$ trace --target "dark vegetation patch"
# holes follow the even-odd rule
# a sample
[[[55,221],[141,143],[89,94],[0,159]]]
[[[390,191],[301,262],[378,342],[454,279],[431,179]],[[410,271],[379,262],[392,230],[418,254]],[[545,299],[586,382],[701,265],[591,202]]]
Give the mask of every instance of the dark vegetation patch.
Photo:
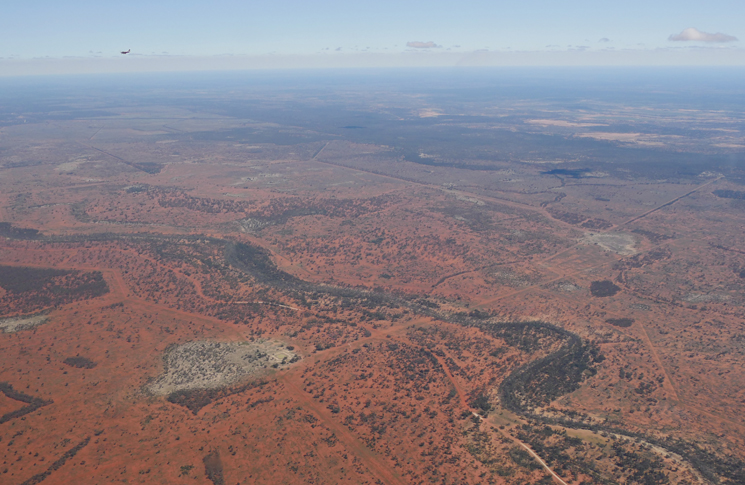
[[[542,468],[540,464],[524,449],[516,446],[509,449],[508,453],[509,456],[515,464],[524,468],[531,470],[538,470]]]
[[[595,469],[594,463],[589,463],[583,459],[587,451],[586,446],[594,446],[586,444],[580,439],[568,436],[565,430],[557,431],[548,426],[533,424],[523,424],[517,428],[517,438],[526,443],[546,462],[548,466],[563,476],[563,471],[570,470],[575,474],[583,473],[595,479],[594,483],[609,483]],[[522,454],[517,452],[520,448],[514,448],[508,453],[512,460],[522,466],[529,468],[536,468],[527,460],[529,459],[537,465],[537,463],[526,451]],[[552,479],[549,483],[554,483]]]
[[[595,281],[591,282],[590,291],[593,296],[598,297],[606,297],[613,296],[619,292],[622,289],[609,280],[603,280],[601,281]]]
[[[644,454],[631,450],[621,443],[617,442],[612,445],[612,449],[615,455],[615,461],[616,465],[628,474],[626,481],[644,484],[665,484],[670,482],[664,471],[664,462],[658,457],[648,453]]]
[[[63,363],[71,367],[87,369],[92,369],[96,367],[97,363],[87,358],[79,356],[69,357],[64,360]]]
[[[418,299],[416,303],[423,306],[428,307],[426,308],[439,309],[440,307],[439,303],[429,301],[425,299]]]
[[[232,395],[240,393],[250,389],[266,385],[268,382],[264,380],[260,380],[237,387],[228,388],[200,389],[184,390],[176,391],[168,395],[166,399],[170,402],[187,408],[195,415],[204,407],[216,401]]]
[[[644,236],[648,239],[653,243],[657,243],[661,242],[665,240],[671,239],[675,236],[673,236],[657,233],[652,231],[641,229],[635,229],[630,232]]]
[[[579,224],[588,219],[586,216],[580,214],[565,212],[557,209],[549,208],[548,211],[551,216],[556,219],[567,223],[575,225]]]
[[[589,219],[582,223],[581,227],[589,229],[600,230],[608,229],[614,226],[612,223],[606,220],[602,219]]]
[[[33,291],[40,291],[49,285],[53,285],[55,280],[59,277],[69,275],[72,271],[53,269],[24,267],[16,266],[0,266],[0,286],[7,291],[15,293],[21,293]]]
[[[148,188],[146,185],[135,185],[126,188],[126,193],[136,193],[147,192]]]
[[[294,145],[301,149],[316,146],[317,143],[327,141],[328,135],[317,132],[319,126],[312,126],[313,131],[302,128],[292,128],[286,127],[263,127],[259,129],[254,127],[248,128],[235,128],[223,130],[211,130],[184,134],[184,139],[188,135],[188,140],[207,141],[228,141],[232,143],[238,143],[252,145],[274,145],[285,146]],[[234,111],[234,107],[230,107],[228,111]],[[287,123],[288,119],[284,118],[283,123]],[[253,112],[253,108],[248,112]]]
[[[673,255],[670,249],[666,247],[659,247],[651,250],[647,253],[641,256],[640,260],[642,264],[668,259]]]
[[[483,330],[526,352],[532,353],[558,346],[558,349],[515,370],[500,385],[499,394],[503,406],[514,412],[525,414],[528,408],[546,405],[557,398],[576,390],[586,378],[595,374],[595,365],[605,360],[597,345],[583,340],[575,334],[556,326],[543,322],[513,322],[511,323],[489,324],[480,326]]]
[[[605,320],[605,322],[615,326],[620,327],[626,328],[631,326],[634,322],[635,320],[631,318],[610,318]]]
[[[740,191],[721,189],[719,189],[712,192],[715,195],[720,198],[734,199],[739,200],[745,200],[745,191]]]
[[[91,437],[87,437],[75,446],[67,451],[45,471],[30,478],[22,483],[21,485],[35,485],[41,482],[50,476],[55,471],[62,467],[68,460],[72,458],[89,443]]]
[[[670,249],[666,247],[657,247],[646,253],[637,254],[631,257],[622,259],[614,264],[613,268],[619,270],[634,268],[640,268],[651,263],[668,259],[673,255]]]
[[[214,450],[205,456],[203,459],[206,477],[215,485],[225,485],[223,470],[223,467],[218,450]]]
[[[255,201],[207,198],[191,196],[181,191],[166,188],[148,187],[148,194],[152,197],[156,197],[159,205],[166,208],[181,208],[206,213],[235,213],[267,223],[276,224],[285,224],[290,218],[314,215],[322,215],[334,218],[355,218],[367,213],[377,211],[389,205],[393,201],[393,197],[389,195],[383,195],[366,199],[357,198],[353,199],[330,199],[319,198],[309,199],[297,197],[279,197],[259,202]]]
[[[22,124],[41,123],[52,120],[59,121],[66,121],[82,119],[119,116],[119,114],[104,110],[90,109],[80,109],[67,105],[51,105],[35,100],[30,105],[27,100],[20,101],[24,105],[15,107],[19,112],[23,112],[23,116],[18,116],[18,113],[5,111],[0,117],[0,125],[13,125]]]
[[[561,175],[566,176],[572,178],[583,178],[584,174],[593,171],[588,168],[580,168],[578,169],[554,169],[540,172],[541,174],[546,175]]]
[[[12,385],[6,382],[0,382],[0,392],[10,399],[26,403],[27,405],[17,410],[5,414],[0,417],[0,424],[10,421],[10,420],[24,416],[44,406],[51,404],[54,401],[46,401],[42,399],[22,393],[13,389]]]
[[[544,201],[540,203],[540,207],[544,208],[549,206],[549,205],[553,203],[557,203],[564,199],[568,195],[564,192],[560,192],[555,195],[553,201]]]
[[[194,211],[213,214],[218,213],[242,213],[250,211],[255,205],[252,201],[229,200],[200,197],[195,197],[171,190],[165,190],[154,188],[149,188],[148,192],[159,197],[157,202],[161,207],[168,208],[185,208]]]
[[[131,166],[141,171],[145,172],[149,174],[157,174],[161,172],[164,165],[153,162],[141,162],[137,163],[131,163]]]
[[[724,477],[734,484],[745,484],[745,462],[740,458],[735,456],[721,457],[707,450],[702,448],[697,444],[680,439],[674,439],[669,437],[663,440],[655,440],[648,438],[644,438],[649,442],[663,447],[683,457],[697,469],[705,478],[714,483],[721,483],[718,477]]]
[[[463,430],[462,434],[465,439],[464,448],[470,455],[493,473],[503,476],[508,476],[513,474],[514,472],[511,468],[504,465],[497,455],[497,451],[491,438],[490,434],[480,429],[479,422],[479,418],[471,415],[469,411],[465,411],[461,416],[462,420],[470,415],[470,425]],[[430,481],[435,482],[435,480]]]
[[[697,470],[710,483],[723,483],[722,478],[726,478],[724,483],[745,484],[745,461],[735,456],[720,456],[692,442],[677,438],[668,437],[660,438],[609,426],[604,424],[584,423],[579,426],[571,420],[562,418],[552,418],[523,412],[523,415],[531,418],[535,421],[572,428],[579,428],[599,432],[606,432],[625,436],[611,446],[616,464],[628,474],[623,483],[634,483],[649,484],[668,483],[658,474],[664,469],[662,463],[652,453],[639,453],[641,448],[638,444],[632,448],[626,445],[642,440],[652,445],[660,447],[681,456]],[[516,437],[527,443],[553,468],[563,469],[567,465],[583,464],[575,460],[565,460],[569,456],[562,456],[562,452],[572,446],[582,443],[581,439],[568,437],[565,431],[554,431],[548,426],[537,427],[525,423]],[[552,446],[546,446],[545,439],[553,434],[562,434],[565,442],[554,442]],[[599,479],[592,466],[588,469],[583,466],[580,470]],[[602,479],[598,483],[606,483]]]
[[[8,161],[3,164],[3,167],[8,169],[13,168],[17,168],[32,167],[41,165],[44,163],[40,160],[23,160],[21,161]]]
[[[745,250],[742,250],[729,247],[721,245],[710,243],[709,242],[709,246],[718,249],[729,252],[732,252],[740,254],[745,254]]]
[[[402,304],[408,304],[417,311],[421,313],[430,314],[435,311],[410,300],[406,302],[401,298],[377,290],[371,292],[366,289],[318,285],[306,282],[277,268],[269,256],[269,252],[262,248],[241,243],[228,242],[225,248],[225,260],[233,267],[248,274],[258,282],[283,290],[289,295],[302,303],[307,295],[315,300],[321,295],[336,297],[341,308],[373,309],[377,310],[381,307],[397,308]],[[239,314],[245,315],[245,305],[228,305],[221,310],[217,317],[223,319],[237,319]]]
[[[86,202],[77,202],[70,205],[71,214],[75,219],[77,221],[86,223],[91,221],[91,217],[88,214],[86,210]]]
[[[240,243],[230,243],[226,250],[225,256],[228,263],[235,267],[252,275],[258,282],[267,284],[284,286],[299,283],[299,280],[290,274],[278,269],[270,257],[270,253],[264,249],[259,247]]]
[[[488,395],[486,395],[483,390],[476,393],[474,397],[469,401],[469,406],[475,409],[479,410],[480,414],[486,416],[492,408],[492,406],[490,403]]]
[[[286,224],[291,218],[312,216],[317,215],[329,216],[329,212],[321,208],[309,206],[311,207],[297,207],[289,208],[285,210],[277,212],[270,212],[269,215],[255,215],[252,213],[246,214],[252,218],[268,224],[281,225]]]
[[[617,466],[629,474],[622,483],[634,483],[649,484],[668,483],[665,477],[661,475],[664,466],[661,460],[652,453],[643,453],[641,446],[632,444],[641,440],[679,455],[699,471],[708,483],[722,483],[745,484],[745,461],[736,456],[719,456],[695,443],[678,438],[666,437],[660,438],[597,424],[589,424],[581,427],[595,431],[604,431],[624,435],[634,441],[623,438],[613,442],[611,447]],[[539,448],[535,446],[533,441],[526,440],[537,453],[544,457]]]
[[[492,315],[488,312],[477,310],[479,309],[475,309],[468,312],[468,316],[471,318],[478,320],[485,320],[491,318]]]
[[[8,292],[0,301],[0,310],[28,312],[43,308],[56,306],[80,300],[93,298],[101,296],[109,292],[109,288],[100,271],[85,272],[47,268],[38,268],[0,265],[0,286]]]
[[[541,322],[509,322],[511,323],[489,324],[485,324],[482,329],[494,336],[503,339],[507,345],[517,348],[523,352],[529,353],[533,353],[544,350],[549,351],[556,342],[562,339],[562,331],[557,332],[555,329],[560,329],[549,324]]]
[[[474,231],[479,232],[488,230],[494,227],[493,219],[486,211],[474,206],[461,206],[456,204],[434,210],[460,221]]]
[[[532,408],[545,405],[559,397],[577,389],[585,379],[595,374],[595,366],[605,360],[595,343],[582,341],[576,334],[544,322],[524,322],[489,324],[465,320],[458,323],[476,326],[487,332],[524,351],[535,353],[545,349],[548,354],[519,367],[509,374],[499,387],[499,395],[502,406],[533,421],[624,435],[643,440],[682,456],[711,483],[721,483],[722,476],[731,483],[745,483],[745,462],[737,457],[722,457],[694,443],[674,438],[658,438],[606,425],[574,421],[578,413],[567,412],[565,417],[553,418],[533,413]],[[588,444],[579,439],[566,436],[566,432],[556,432],[546,425],[540,429],[524,424],[517,437],[527,443],[553,468],[562,470],[568,467],[589,475],[604,483],[592,464],[564,453],[572,446],[580,450]],[[663,465],[652,454],[640,453],[627,447],[616,447],[614,451],[617,464],[628,473],[628,483],[667,483],[660,473],[664,470]],[[546,438],[557,433],[562,435],[547,443]],[[648,390],[641,387],[635,392],[645,394]],[[558,350],[551,351],[553,339],[553,348],[559,345]]]
[[[606,220],[598,218],[589,218],[585,215],[569,212],[562,211],[556,208],[548,208],[547,210],[553,218],[572,225],[578,225],[583,228],[597,230],[602,230],[611,228],[613,224]]]
[[[583,342],[578,338],[571,338],[567,344],[557,351],[547,356],[536,360],[510,374],[503,382],[500,388],[500,396],[505,407],[516,412],[527,406],[533,407],[546,405],[559,397],[577,390],[586,378],[596,373],[595,365],[604,359],[597,346]]]
[[[30,240],[39,239],[41,235],[38,230],[34,229],[17,227],[7,222],[0,222],[0,237],[4,237],[12,239]]]
[[[93,147],[88,147],[93,149],[117,160],[135,169],[151,174],[156,174],[161,172],[163,165],[158,163],[152,162],[131,162],[111,153],[101,149]]]
[[[614,438],[608,448],[602,447],[575,437],[569,436],[565,430],[555,430],[549,426],[533,423],[520,425],[517,429],[517,438],[526,443],[553,469],[561,474],[565,470],[569,470],[574,474],[584,474],[592,477],[592,483],[624,483],[648,485],[659,485],[670,483],[666,473],[668,469],[664,461],[646,446],[624,438],[618,439]],[[616,470],[600,470],[592,456],[607,454]],[[510,456],[516,463],[515,457],[511,451]]]

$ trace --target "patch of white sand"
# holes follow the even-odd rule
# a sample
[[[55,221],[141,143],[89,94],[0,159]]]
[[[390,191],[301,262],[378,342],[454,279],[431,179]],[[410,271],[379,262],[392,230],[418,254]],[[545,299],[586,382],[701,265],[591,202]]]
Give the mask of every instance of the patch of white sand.
[[[278,368],[287,367],[295,355],[280,342],[266,340],[251,342],[225,342],[203,341],[191,342],[176,346],[168,350],[164,356],[165,372],[146,386],[146,390],[156,395],[164,395],[183,390],[219,388],[227,386],[252,375],[259,375],[269,370],[276,364]]]

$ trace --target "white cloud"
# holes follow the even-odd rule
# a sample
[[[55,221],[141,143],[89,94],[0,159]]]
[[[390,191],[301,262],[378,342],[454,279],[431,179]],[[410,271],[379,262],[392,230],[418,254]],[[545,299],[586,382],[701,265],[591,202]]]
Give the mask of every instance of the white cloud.
[[[610,42],[610,39],[606,37],[599,39],[598,43],[599,42],[604,43]]]
[[[407,47],[420,49],[439,48],[443,46],[441,46],[436,44],[432,41],[425,42],[419,41],[411,41],[406,43]]]
[[[711,33],[703,32],[691,27],[684,30],[680,33],[675,35],[670,35],[668,38],[669,41],[693,41],[715,43],[738,41],[736,37],[727,34],[719,33]]]

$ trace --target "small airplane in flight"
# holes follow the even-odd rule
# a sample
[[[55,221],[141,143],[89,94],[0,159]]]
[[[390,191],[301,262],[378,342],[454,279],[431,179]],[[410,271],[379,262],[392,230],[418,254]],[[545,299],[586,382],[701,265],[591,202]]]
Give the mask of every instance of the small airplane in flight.
[[[132,50],[130,49],[126,50],[128,51],[121,51],[121,54],[127,54]]]

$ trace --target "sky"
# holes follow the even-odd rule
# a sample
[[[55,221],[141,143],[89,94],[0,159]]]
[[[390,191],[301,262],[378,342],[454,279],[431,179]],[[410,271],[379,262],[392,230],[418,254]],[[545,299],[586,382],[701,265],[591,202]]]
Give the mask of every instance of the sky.
[[[0,75],[109,71],[229,69],[233,68],[458,65],[745,65],[745,0],[624,0],[528,0],[394,1],[288,0],[256,1],[132,0],[117,2],[102,0],[5,0],[0,17]],[[118,53],[131,48],[130,55]]]

